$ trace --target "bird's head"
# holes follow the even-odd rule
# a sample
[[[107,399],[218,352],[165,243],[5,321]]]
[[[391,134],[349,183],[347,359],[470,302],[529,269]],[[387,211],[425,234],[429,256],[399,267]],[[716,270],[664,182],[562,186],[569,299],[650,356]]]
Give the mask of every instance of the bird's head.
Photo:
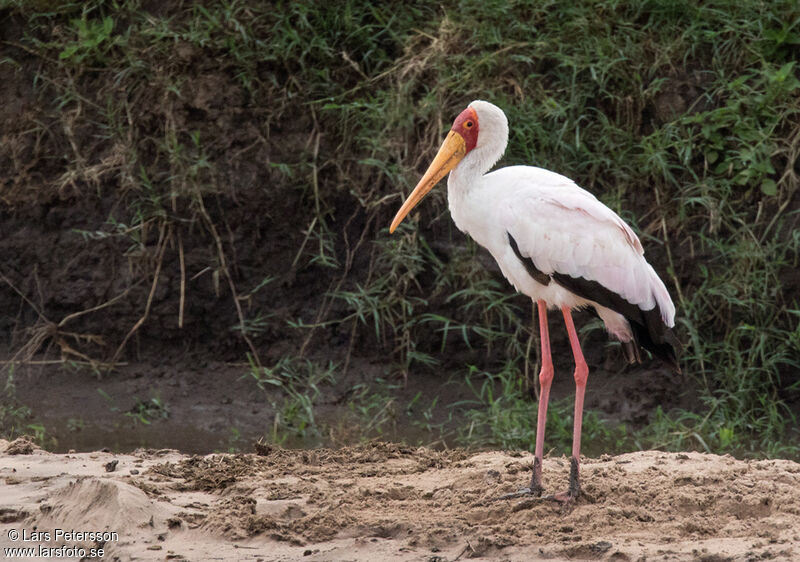
[[[457,116],[445,140],[425,173],[394,218],[390,227],[392,233],[411,210],[433,187],[470,154],[481,174],[489,170],[504,152],[508,136],[508,128],[506,116],[498,107],[488,102],[475,100]]]

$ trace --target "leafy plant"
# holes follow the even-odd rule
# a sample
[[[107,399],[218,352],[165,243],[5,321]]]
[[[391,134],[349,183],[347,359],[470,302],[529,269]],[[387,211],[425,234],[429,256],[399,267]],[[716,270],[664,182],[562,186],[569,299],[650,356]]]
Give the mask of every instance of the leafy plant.
[[[125,412],[125,416],[132,418],[136,422],[146,425],[150,425],[154,421],[166,419],[169,417],[169,407],[157,396],[147,400],[137,399],[130,411]]]
[[[74,33],[77,37],[75,41],[67,44],[59,54],[59,59],[68,61],[73,64],[78,65],[85,63],[93,65],[104,58],[104,52],[108,47],[114,26],[114,21],[109,15],[99,20],[89,20],[85,13],[81,19],[71,19],[70,24]]]
[[[526,449],[533,452],[535,444],[537,404],[527,398],[521,374],[514,365],[508,364],[498,373],[483,373],[473,367],[465,379],[475,398],[451,405],[465,414],[468,425],[459,431],[457,439],[462,443],[510,449]],[[612,424],[605,421],[594,411],[588,410],[583,413],[582,452],[588,455],[629,450],[632,444],[625,426]],[[571,454],[573,434],[573,399],[549,402],[544,446],[561,454]]]
[[[0,437],[11,440],[25,433],[25,429],[29,424],[28,420],[31,416],[31,409],[27,406],[19,402],[16,395],[16,383],[13,365],[7,369],[6,378],[0,397]]]
[[[321,394],[321,385],[334,384],[336,366],[332,362],[322,367],[307,359],[303,360],[292,357],[284,357],[272,366],[258,366],[252,363],[248,376],[254,379],[259,388],[265,391],[271,387],[282,391],[275,397],[274,393],[266,393],[274,412],[274,418],[271,430],[271,441],[282,444],[291,438],[307,442],[320,436],[320,428],[316,418],[315,404]]]

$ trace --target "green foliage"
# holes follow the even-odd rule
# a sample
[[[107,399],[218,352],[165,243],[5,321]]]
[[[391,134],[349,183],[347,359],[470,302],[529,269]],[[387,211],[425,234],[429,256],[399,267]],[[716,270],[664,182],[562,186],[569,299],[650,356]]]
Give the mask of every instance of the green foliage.
[[[31,415],[31,409],[18,401],[16,394],[16,384],[13,365],[7,369],[5,382],[0,397],[0,437],[11,440],[24,434],[29,425],[27,421]]]
[[[473,98],[489,99],[507,110],[512,135],[503,164],[535,164],[572,177],[632,223],[677,302],[679,335],[686,345],[683,366],[699,396],[702,411],[654,412],[652,427],[635,436],[640,446],[690,447],[747,454],[785,455],[793,445],[791,405],[797,402],[800,338],[797,269],[800,264],[797,161],[800,156],[800,9],[796,2],[659,1],[403,3],[346,1],[337,3],[284,2],[260,4],[235,0],[209,0],[151,13],[135,0],[54,5],[44,1],[34,4],[15,1],[8,5],[30,21],[23,44],[44,62],[34,80],[42,99],[55,99],[55,119],[35,135],[57,135],[57,146],[71,147],[51,192],[117,190],[119,197],[105,229],[81,231],[88,244],[121,237],[134,270],[158,281],[153,255],[168,255],[180,238],[200,230],[210,251],[207,267],[217,294],[228,288],[238,313],[233,331],[249,342],[279,328],[306,342],[332,328],[349,334],[347,355],[375,352],[409,378],[415,369],[472,370],[466,380],[477,397],[468,405],[472,429],[459,437],[466,442],[531,447],[531,406],[523,401],[519,372],[536,370],[527,300],[514,295],[496,271],[486,271],[486,255],[450,225],[443,189],[437,188],[391,238],[385,226],[433,153],[454,116]],[[218,148],[217,123],[186,125],[186,106],[197,105],[198,73],[190,61],[201,56],[218,61],[218,74],[233,78],[224,91],[241,91],[240,106],[269,150],[256,191],[269,202],[288,197],[306,222],[299,224],[273,213],[268,219],[286,230],[294,258],[275,271],[259,272],[259,279],[292,277],[300,272],[324,279],[328,288],[311,306],[294,308],[291,319],[276,313],[271,299],[240,307],[264,285],[240,295],[229,266],[234,254],[222,235],[227,218],[217,198],[241,196],[230,173],[249,163],[243,146]],[[250,374],[260,387],[281,389],[273,430],[276,439],[319,435],[314,409],[321,384],[333,384],[335,368],[288,356],[269,369],[255,363]],[[364,390],[355,409],[379,431],[390,422],[388,402]],[[584,443],[599,440],[628,447],[621,434],[587,412]],[[111,85],[94,92],[76,85],[75,74],[99,72],[114,76]],[[560,435],[572,416],[567,405],[551,405],[552,435]],[[115,149],[99,163],[90,153],[97,142]]]
[[[396,424],[398,407],[395,395],[400,385],[389,383],[382,379],[378,379],[372,384],[361,383],[354,386],[348,394],[347,406],[359,427],[359,439],[372,438],[379,436],[384,436],[389,429],[394,429]]]
[[[149,425],[154,421],[166,419],[169,417],[169,409],[167,404],[161,400],[157,395],[146,400],[137,398],[134,405],[125,415],[136,422],[145,425]]]
[[[521,374],[514,365],[508,364],[499,373],[482,373],[473,366],[464,381],[474,393],[474,399],[451,405],[464,413],[467,423],[457,436],[458,441],[466,445],[476,445],[514,449],[526,449],[533,452],[535,444],[537,405],[526,396]],[[619,452],[631,449],[632,443],[623,424],[615,426],[605,421],[593,410],[584,411],[582,435],[582,454],[595,455],[608,451]],[[571,455],[573,436],[573,398],[550,402],[548,407],[545,440],[546,448],[560,454]]]
[[[271,441],[280,444],[286,443],[293,439],[304,443],[308,443],[320,437],[321,426],[317,423],[315,405],[321,394],[321,386],[335,383],[336,364],[329,363],[325,366],[320,366],[307,359],[299,359],[295,357],[284,357],[272,366],[258,366],[252,363],[248,376],[254,379],[260,390],[267,391],[270,387],[282,391],[277,394],[265,392],[275,414],[270,434]]]
[[[70,25],[77,36],[74,42],[68,43],[59,54],[58,58],[77,65],[84,64],[92,64],[102,60],[114,26],[114,22],[111,17],[106,17],[101,20],[87,20],[84,13],[84,18],[71,20]]]
[[[30,408],[19,401],[16,394],[16,382],[13,364],[5,371],[6,379],[0,392],[0,438],[13,440],[24,435],[30,436],[36,444],[43,448],[54,448],[57,444],[57,440],[48,434],[46,428],[43,423],[32,419],[32,412]]]

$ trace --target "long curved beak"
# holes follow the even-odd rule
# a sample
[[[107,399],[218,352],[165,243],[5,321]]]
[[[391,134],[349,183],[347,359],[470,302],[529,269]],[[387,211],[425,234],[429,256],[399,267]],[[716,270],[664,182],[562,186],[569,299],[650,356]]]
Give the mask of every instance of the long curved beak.
[[[439,181],[443,178],[462,160],[466,153],[466,141],[458,132],[450,131],[429,167],[415,188],[406,200],[392,221],[389,231],[392,234],[406,216]]]

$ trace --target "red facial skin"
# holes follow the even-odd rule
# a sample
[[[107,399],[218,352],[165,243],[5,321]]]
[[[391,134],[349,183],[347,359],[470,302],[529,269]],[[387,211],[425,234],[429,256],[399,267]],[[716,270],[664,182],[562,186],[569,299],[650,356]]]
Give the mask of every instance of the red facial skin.
[[[467,154],[476,146],[479,129],[478,117],[476,112],[472,107],[468,107],[461,112],[455,120],[451,130],[457,133],[463,137],[465,141]]]

